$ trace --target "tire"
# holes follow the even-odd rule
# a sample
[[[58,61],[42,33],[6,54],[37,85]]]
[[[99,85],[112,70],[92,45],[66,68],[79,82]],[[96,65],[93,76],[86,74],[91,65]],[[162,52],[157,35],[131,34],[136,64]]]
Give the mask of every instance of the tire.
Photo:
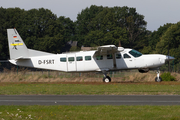
[[[111,78],[108,76],[107,76],[103,78],[103,82],[107,83],[111,82]]]
[[[161,82],[162,80],[161,76],[160,78],[159,76],[159,80],[157,76],[155,79],[155,82]]]

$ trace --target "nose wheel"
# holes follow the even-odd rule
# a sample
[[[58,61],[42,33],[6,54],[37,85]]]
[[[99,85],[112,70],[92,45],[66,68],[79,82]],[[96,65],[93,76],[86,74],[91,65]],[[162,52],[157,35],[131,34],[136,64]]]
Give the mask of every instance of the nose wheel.
[[[157,73],[157,77],[155,78],[155,82],[161,82],[162,80],[163,79],[159,76],[160,74],[160,70],[158,68]]]

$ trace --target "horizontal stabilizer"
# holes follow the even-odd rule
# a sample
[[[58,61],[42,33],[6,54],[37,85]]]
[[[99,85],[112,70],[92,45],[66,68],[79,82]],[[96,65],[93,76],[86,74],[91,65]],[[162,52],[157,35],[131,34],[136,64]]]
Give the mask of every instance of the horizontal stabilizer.
[[[29,60],[31,58],[21,56],[15,59],[16,60]]]

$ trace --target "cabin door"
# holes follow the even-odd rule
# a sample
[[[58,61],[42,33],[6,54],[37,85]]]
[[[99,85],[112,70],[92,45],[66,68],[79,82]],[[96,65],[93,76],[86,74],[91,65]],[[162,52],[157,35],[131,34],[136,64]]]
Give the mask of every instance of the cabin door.
[[[76,71],[76,58],[75,54],[67,54],[67,71],[70,72]]]
[[[124,68],[127,69],[135,68],[134,59],[135,58],[131,56],[125,53],[124,55],[123,53],[124,64],[125,62],[124,66],[125,64]]]

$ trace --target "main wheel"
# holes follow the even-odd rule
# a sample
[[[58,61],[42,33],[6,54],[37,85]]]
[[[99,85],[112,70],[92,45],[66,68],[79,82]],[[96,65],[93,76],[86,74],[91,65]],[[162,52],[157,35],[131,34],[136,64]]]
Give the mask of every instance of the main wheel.
[[[155,82],[161,82],[162,80],[162,78],[160,77],[158,78],[157,76],[155,79]]]
[[[111,78],[108,76],[107,76],[103,78],[103,82],[107,83],[111,82]]]

